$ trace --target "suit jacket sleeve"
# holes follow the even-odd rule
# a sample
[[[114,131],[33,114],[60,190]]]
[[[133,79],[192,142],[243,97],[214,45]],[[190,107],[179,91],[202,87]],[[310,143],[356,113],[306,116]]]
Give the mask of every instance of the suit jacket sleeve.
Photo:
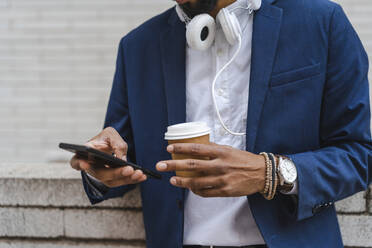
[[[296,217],[300,220],[310,217],[321,209],[331,205],[336,201],[347,197],[362,190],[366,190],[371,182],[371,154],[372,148],[370,128],[370,117],[368,73],[368,58],[359,38],[348,20],[341,7],[337,5],[333,13],[329,34],[329,46],[326,84],[324,91],[320,129],[321,149],[297,154],[289,155],[296,165],[298,172],[298,197]]]
[[[116,70],[113,83],[107,110],[104,127],[114,127],[122,137],[128,143],[128,152],[127,156],[128,160],[135,163],[134,145],[130,120],[127,94],[125,78],[124,51],[123,46],[124,38],[120,41],[116,65]],[[90,182],[86,175],[82,174],[83,181],[85,192],[87,193],[88,197],[92,204],[95,204],[107,199],[124,196],[123,195],[127,192],[135,188],[135,185],[129,185],[106,189],[102,190],[95,187],[94,183]]]

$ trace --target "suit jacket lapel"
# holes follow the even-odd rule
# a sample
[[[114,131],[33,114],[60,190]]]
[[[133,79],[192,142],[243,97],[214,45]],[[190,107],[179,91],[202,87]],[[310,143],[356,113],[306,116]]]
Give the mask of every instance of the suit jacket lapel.
[[[273,64],[275,57],[280,30],[282,15],[282,9],[279,8],[272,5],[273,0],[263,0],[261,9],[255,13],[253,28],[252,47],[252,59],[250,85],[250,91],[247,121],[247,136],[246,143],[247,150],[254,152],[255,144],[260,118],[269,84],[270,77],[272,72]]]
[[[169,29],[162,34],[160,43],[162,56],[163,71],[165,84],[165,89],[168,117],[168,125],[172,125],[174,124],[186,122],[186,91],[185,87],[186,82],[185,67],[186,40],[185,33],[185,24],[180,21],[175,11],[173,11],[170,16],[169,21]]]

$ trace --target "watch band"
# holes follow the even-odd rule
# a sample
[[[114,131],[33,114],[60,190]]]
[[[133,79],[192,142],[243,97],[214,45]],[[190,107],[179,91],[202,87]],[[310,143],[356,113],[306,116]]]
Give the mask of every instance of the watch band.
[[[288,184],[284,183],[283,185],[278,185],[278,191],[286,193],[291,191],[293,189],[294,185],[292,182],[292,184]]]

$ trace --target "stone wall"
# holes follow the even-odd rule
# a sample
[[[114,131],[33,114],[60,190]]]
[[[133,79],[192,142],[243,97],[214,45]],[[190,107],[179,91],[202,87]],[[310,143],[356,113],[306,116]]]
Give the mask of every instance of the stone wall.
[[[71,169],[68,164],[0,164],[0,225],[0,248],[65,248],[86,247],[125,248],[144,247],[145,236],[141,211],[140,195],[138,190],[133,191],[120,198],[104,202],[95,206],[91,206],[83,190],[79,173]],[[371,196],[366,192],[362,192],[350,198],[336,204],[339,214],[340,224],[345,245],[349,247],[372,247],[372,203]]]

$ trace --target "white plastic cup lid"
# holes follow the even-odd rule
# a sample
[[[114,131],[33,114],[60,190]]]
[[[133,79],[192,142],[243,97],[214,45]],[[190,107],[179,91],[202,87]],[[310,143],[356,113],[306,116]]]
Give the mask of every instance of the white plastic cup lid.
[[[178,140],[192,138],[203,136],[209,134],[210,134],[211,130],[207,125],[206,123],[202,122],[188,122],[190,123],[185,123],[173,125],[168,127],[166,132],[165,135],[165,140]]]

